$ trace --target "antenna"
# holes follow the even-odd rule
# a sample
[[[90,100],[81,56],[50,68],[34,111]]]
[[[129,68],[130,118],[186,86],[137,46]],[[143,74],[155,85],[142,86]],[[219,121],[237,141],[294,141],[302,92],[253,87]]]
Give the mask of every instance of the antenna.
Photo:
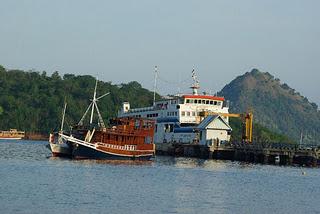
[[[154,83],[154,91],[153,102],[153,106],[155,106],[156,94],[157,79],[158,73],[158,68],[159,67],[155,66],[155,70]]]
[[[193,83],[191,87],[189,87],[193,89],[193,93],[194,95],[198,95],[198,90],[200,87],[198,77],[196,76],[195,69],[192,70],[192,75]]]

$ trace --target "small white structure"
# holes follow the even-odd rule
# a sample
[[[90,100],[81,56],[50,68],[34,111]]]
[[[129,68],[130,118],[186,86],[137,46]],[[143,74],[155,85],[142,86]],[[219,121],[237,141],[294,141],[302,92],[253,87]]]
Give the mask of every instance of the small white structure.
[[[199,135],[199,144],[202,145],[213,145],[213,142],[216,142],[218,146],[222,141],[229,141],[230,139],[230,134],[232,130],[230,126],[221,116],[217,115],[212,115],[208,116],[200,123],[196,129],[200,134]]]

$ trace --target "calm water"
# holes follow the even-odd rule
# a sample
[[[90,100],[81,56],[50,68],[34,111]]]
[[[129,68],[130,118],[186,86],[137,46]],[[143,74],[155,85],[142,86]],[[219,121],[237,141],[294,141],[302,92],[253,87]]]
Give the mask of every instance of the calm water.
[[[126,213],[320,213],[320,168],[304,168],[307,174],[302,176],[301,168],[243,164],[236,162],[192,159],[188,158],[157,157],[154,161],[145,163],[133,162],[111,162],[88,160],[82,161],[54,158],[50,158],[50,152],[45,146],[46,142],[26,141],[0,141],[0,213]]]

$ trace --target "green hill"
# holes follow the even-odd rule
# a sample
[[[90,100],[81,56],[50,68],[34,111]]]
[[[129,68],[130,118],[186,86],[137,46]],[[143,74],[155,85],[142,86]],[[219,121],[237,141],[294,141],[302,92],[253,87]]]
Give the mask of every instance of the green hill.
[[[298,143],[302,132],[303,135],[303,142],[307,144],[316,144],[320,138],[320,113],[316,104],[309,102],[307,98],[302,96],[297,92],[284,83],[281,83],[279,79],[273,77],[271,74],[262,72],[254,68],[252,71],[236,78],[224,87],[219,94],[230,101],[230,112],[243,112],[251,109],[254,113],[254,121],[259,124],[281,134],[288,136]]]
[[[66,122],[70,125],[78,122],[89,104],[89,100],[92,96],[95,82],[95,79],[91,76],[77,76],[70,74],[66,74],[62,77],[56,72],[49,77],[43,72],[26,72],[19,70],[12,70],[8,71],[0,65],[0,130],[5,130],[11,128],[16,128],[20,130],[31,131],[45,133],[58,128],[61,120],[61,112],[65,98],[68,104],[66,115]],[[134,81],[126,84],[115,85],[110,82],[105,82],[99,81],[98,85],[97,94],[101,95],[107,92],[111,94],[99,100],[99,105],[103,118],[109,118],[116,115],[123,101],[129,101],[132,107],[140,107],[152,104],[153,100],[153,93],[141,87],[139,83]]]

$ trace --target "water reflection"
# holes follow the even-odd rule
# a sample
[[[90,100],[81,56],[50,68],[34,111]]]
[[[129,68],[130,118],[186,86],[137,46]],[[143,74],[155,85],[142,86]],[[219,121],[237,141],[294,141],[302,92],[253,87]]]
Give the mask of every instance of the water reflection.
[[[142,165],[150,165],[154,164],[154,161],[152,160],[113,160],[95,159],[75,159],[63,157],[59,157],[49,156],[48,159],[52,161],[70,161],[74,163],[82,164],[87,165],[101,164],[112,165],[133,165],[137,166]]]

